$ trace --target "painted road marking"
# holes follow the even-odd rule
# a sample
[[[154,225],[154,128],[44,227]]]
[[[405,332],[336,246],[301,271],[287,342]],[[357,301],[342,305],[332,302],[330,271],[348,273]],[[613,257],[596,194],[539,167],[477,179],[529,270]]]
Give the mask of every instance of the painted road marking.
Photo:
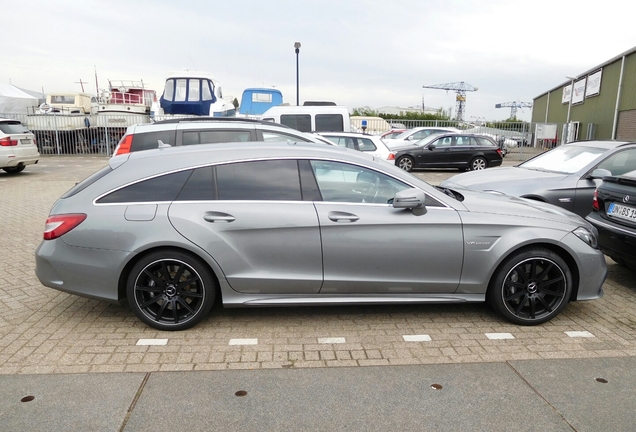
[[[256,338],[252,339],[230,339],[229,344],[230,345],[256,345],[258,344],[258,340],[259,339]]]
[[[588,338],[595,337],[593,334],[587,331],[566,331],[568,332],[564,332],[570,337],[574,337],[573,338],[577,337],[581,337]]]
[[[341,337],[334,337],[330,338],[326,337],[328,338],[318,338],[318,343],[321,344],[341,344],[346,343],[346,342],[345,338]]]
[[[417,342],[432,341],[431,337],[428,335],[404,335],[402,336],[405,342]]]
[[[143,346],[162,345],[167,345],[168,339],[139,339],[136,344],[136,345],[140,346],[145,345]]]
[[[514,336],[510,333],[485,333],[485,334],[488,339],[495,340],[510,339],[514,339]]]

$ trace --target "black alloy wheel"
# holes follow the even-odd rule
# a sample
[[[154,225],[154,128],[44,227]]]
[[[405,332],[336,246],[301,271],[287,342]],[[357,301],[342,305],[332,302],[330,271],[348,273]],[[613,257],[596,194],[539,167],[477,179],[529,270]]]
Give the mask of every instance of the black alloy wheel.
[[[128,301],[135,314],[143,321],[150,326],[161,330],[182,330],[192,327],[202,320],[210,310],[213,304],[216,291],[215,280],[209,268],[199,259],[187,253],[175,250],[160,250],[147,255],[138,261],[131,270],[127,284],[127,291]]]
[[[503,262],[495,274],[488,289],[488,300],[491,306],[511,322],[523,325],[537,325],[548,321],[560,313],[569,301],[572,290],[572,278],[570,270],[564,260],[554,252],[544,248],[529,248],[521,251],[513,255]]]
[[[402,156],[397,160],[396,165],[400,168],[408,172],[412,171],[414,167],[414,160],[409,156]]]

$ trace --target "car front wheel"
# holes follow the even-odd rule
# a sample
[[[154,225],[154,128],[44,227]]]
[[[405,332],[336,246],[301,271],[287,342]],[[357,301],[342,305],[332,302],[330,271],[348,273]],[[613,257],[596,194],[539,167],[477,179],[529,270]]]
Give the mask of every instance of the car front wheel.
[[[414,162],[412,158],[408,156],[403,156],[398,159],[396,165],[400,168],[408,172],[412,171],[414,166]]]
[[[555,253],[545,248],[528,248],[520,251],[507,258],[500,266],[492,278],[487,294],[488,300],[492,307],[507,319],[515,324],[528,325],[537,325],[548,321],[560,313],[569,301],[572,290],[572,278],[570,269],[563,259]]]
[[[482,157],[475,157],[470,163],[470,170],[482,170],[487,168],[487,160]]]
[[[202,320],[208,313],[213,305],[216,291],[215,278],[207,266],[198,258],[182,251],[166,249],[151,253],[141,258],[132,268],[127,281],[127,291],[128,303],[135,314],[144,322],[150,326],[160,330],[182,330],[192,327]]]

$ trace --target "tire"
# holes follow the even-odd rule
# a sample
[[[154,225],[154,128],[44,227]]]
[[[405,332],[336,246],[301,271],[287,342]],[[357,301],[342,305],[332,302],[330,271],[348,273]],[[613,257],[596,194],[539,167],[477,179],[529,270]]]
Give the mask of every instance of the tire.
[[[473,171],[476,170],[482,170],[487,168],[487,162],[485,158],[479,156],[472,159],[469,165],[469,169]]]
[[[492,307],[509,321],[516,324],[525,325],[537,325],[548,321],[560,313],[569,301],[572,291],[572,278],[570,269],[563,259],[555,253],[545,248],[535,247],[521,250],[508,257],[499,267],[491,280],[486,297]]]
[[[402,156],[396,161],[396,165],[400,168],[408,172],[412,171],[414,167],[414,160],[409,156]]]
[[[12,167],[8,167],[2,168],[4,171],[10,174],[15,174],[21,172],[25,169],[26,166],[24,165],[19,165],[21,166]]]
[[[177,250],[163,249],[151,253],[143,257],[132,267],[126,286],[129,305],[133,311],[143,322],[156,329],[172,331],[183,330],[192,327],[202,320],[209,312],[213,305],[217,289],[214,275],[204,262],[191,254]]]

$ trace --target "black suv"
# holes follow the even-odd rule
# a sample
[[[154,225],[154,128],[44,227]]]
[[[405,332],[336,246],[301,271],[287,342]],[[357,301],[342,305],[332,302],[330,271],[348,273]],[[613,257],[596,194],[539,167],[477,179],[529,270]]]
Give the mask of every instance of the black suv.
[[[265,141],[277,141],[312,142],[324,144],[324,142],[310,135],[273,122],[252,119],[228,117],[195,117],[188,118],[165,120],[152,123],[133,125],[129,127],[116,148],[114,155],[118,155],[138,151],[158,148],[161,143],[173,146],[230,142]]]

